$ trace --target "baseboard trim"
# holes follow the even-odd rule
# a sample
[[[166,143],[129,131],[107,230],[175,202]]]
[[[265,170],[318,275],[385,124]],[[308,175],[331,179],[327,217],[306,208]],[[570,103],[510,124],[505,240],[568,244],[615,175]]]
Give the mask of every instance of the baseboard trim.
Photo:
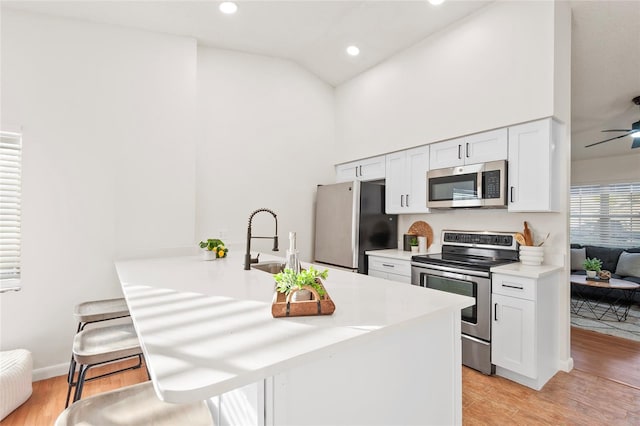
[[[574,367],[574,362],[572,357],[569,357],[568,359],[560,361],[558,366],[560,370],[561,370],[565,372],[571,372]]]
[[[33,371],[32,380],[33,382],[47,379],[67,374],[69,370],[69,363],[62,363],[56,365],[35,369]]]

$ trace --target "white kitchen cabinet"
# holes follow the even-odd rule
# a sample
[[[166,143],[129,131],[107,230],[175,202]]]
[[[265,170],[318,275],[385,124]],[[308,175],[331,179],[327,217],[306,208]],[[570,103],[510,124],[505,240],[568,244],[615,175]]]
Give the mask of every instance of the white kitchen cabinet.
[[[435,143],[430,145],[430,150],[429,169],[435,169],[444,168],[470,164],[475,164],[500,160],[506,160],[508,156],[508,130],[505,128],[495,130],[471,135],[451,140]]]
[[[336,182],[344,182],[357,180],[362,181],[368,181],[372,180],[385,179],[385,155],[373,157],[342,164],[336,165]]]
[[[391,259],[393,258],[373,256],[369,255],[368,264],[368,275],[372,276],[410,284],[411,282],[411,266],[409,260]]]
[[[429,145],[415,148],[386,155],[385,213],[390,214],[415,213],[426,213],[430,211],[426,206],[426,175],[429,165]]]
[[[534,356],[535,330],[535,302],[527,300],[493,294],[493,305],[494,313],[492,329],[492,363],[507,369],[529,377],[536,377],[536,365]]]
[[[538,390],[557,372],[557,308],[557,290],[560,279],[560,273],[554,273],[536,278],[494,273],[492,277],[492,363],[496,365],[496,374]]]
[[[541,212],[558,211],[560,195],[559,191],[562,185],[555,181],[557,176],[556,141],[560,128],[559,124],[550,118],[546,119],[509,127],[508,182],[509,186],[508,197],[508,212]]]

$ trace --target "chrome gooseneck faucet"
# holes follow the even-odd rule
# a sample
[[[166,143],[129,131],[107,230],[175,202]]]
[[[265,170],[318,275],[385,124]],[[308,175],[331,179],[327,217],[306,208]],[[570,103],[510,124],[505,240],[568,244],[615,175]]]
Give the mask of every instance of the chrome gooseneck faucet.
[[[260,208],[251,213],[248,220],[247,239],[244,266],[244,270],[249,270],[252,263],[257,263],[258,261],[259,253],[254,260],[251,256],[250,252],[251,246],[251,239],[255,238],[262,239],[273,239],[273,251],[278,251],[277,219],[277,215],[271,210],[264,208]],[[269,213],[274,217],[275,223],[275,233],[273,237],[252,236],[252,220],[255,215],[261,212],[265,212]]]

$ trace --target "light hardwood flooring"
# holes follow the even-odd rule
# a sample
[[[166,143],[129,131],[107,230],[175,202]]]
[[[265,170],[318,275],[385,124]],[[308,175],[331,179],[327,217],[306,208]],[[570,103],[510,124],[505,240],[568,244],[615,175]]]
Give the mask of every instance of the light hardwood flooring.
[[[625,341],[591,332],[584,333],[572,328],[572,354],[575,364],[574,370],[569,373],[559,372],[538,392],[497,376],[487,376],[467,368],[463,367],[463,425],[640,425],[640,389],[605,378],[607,373],[613,371],[638,371],[640,363],[640,349]],[[66,394],[66,377],[62,376],[33,383],[33,396],[25,403],[1,422],[2,426],[29,426],[52,425],[63,408]],[[83,396],[88,396],[108,390],[148,380],[144,367],[87,383]],[[610,358],[615,360],[616,368],[602,368]],[[607,350],[597,349],[599,345]],[[595,350],[588,349],[595,345]]]

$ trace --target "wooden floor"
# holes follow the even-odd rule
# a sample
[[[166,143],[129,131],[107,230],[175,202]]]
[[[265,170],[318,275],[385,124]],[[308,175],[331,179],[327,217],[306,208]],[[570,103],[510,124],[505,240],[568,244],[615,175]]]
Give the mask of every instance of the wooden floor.
[[[622,383],[640,390],[640,342],[624,339],[574,327],[572,331],[572,354],[575,368],[588,373]]]
[[[467,368],[463,367],[463,425],[640,425],[640,388],[620,383],[618,375],[633,372],[640,375],[640,344],[613,337],[572,328],[572,355],[576,368],[570,373],[559,372],[538,392],[497,376],[487,376]],[[52,425],[64,406],[66,391],[66,377],[62,376],[33,383],[33,396],[25,403],[1,422],[2,426],[31,426]],[[144,368],[87,383],[83,396],[88,396],[108,390],[148,380]],[[612,381],[605,376],[609,374],[615,376]]]

